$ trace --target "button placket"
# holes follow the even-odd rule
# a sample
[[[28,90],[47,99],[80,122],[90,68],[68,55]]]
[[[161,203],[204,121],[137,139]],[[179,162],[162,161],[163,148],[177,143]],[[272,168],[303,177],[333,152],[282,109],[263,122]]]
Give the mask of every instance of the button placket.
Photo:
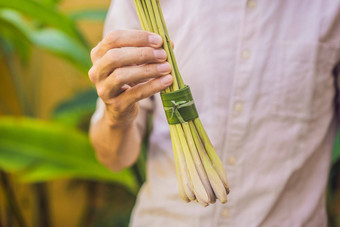
[[[236,101],[234,104],[233,109],[235,114],[241,114],[243,111],[244,106],[243,102],[239,101]]]
[[[247,3],[247,7],[250,9],[255,9],[257,5],[257,4],[256,0],[249,0]]]
[[[246,49],[244,49],[241,53],[241,58],[244,60],[249,60],[251,56],[251,54],[250,50]]]
[[[251,99],[244,89],[249,87],[249,81],[251,78],[251,65],[254,60],[254,41],[252,38],[256,31],[256,27],[251,20],[255,17],[254,13],[257,6],[257,1],[248,0],[244,6],[245,8],[245,12],[243,20],[240,41],[238,45],[238,51],[234,74],[234,80],[231,93],[231,98],[229,106],[229,116],[227,128],[227,132],[225,136],[224,152],[221,160],[225,163],[225,167],[230,185],[231,192],[227,204],[222,205],[217,208],[218,213],[216,214],[221,218],[218,221],[219,225],[232,225],[234,221],[232,217],[233,215],[233,202],[237,201],[238,189],[236,186],[238,185],[238,174],[239,170],[237,167],[240,154],[236,152],[239,146],[240,148],[240,142],[245,134],[249,120],[249,115],[246,111]],[[227,172],[231,173],[229,176]]]
[[[234,156],[230,156],[228,159],[228,161],[229,165],[234,166],[236,165],[236,158]]]
[[[221,212],[221,216],[224,218],[229,218],[229,209],[227,208],[223,208]]]

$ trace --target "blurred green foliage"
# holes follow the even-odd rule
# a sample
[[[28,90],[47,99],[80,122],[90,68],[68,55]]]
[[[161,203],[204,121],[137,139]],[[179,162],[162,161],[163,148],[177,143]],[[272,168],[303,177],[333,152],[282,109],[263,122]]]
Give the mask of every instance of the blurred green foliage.
[[[84,19],[88,20],[103,21],[107,9],[86,9],[65,14],[58,9],[58,0],[0,0],[0,51],[10,74],[23,117],[0,116],[0,169],[15,176],[21,182],[30,183],[37,188],[37,200],[36,223],[32,226],[50,226],[48,203],[48,195],[44,184],[38,183],[63,178],[70,178],[82,180],[88,189],[88,206],[84,212],[83,219],[79,220],[80,226],[127,226],[131,209],[137,192],[144,179],[144,174],[139,171],[145,169],[143,159],[139,159],[138,165],[115,174],[99,163],[89,142],[87,133],[90,115],[94,112],[97,95],[93,88],[77,94],[59,104],[52,113],[52,119],[48,120],[38,119],[38,111],[34,101],[30,94],[43,95],[34,93],[38,90],[40,77],[34,78],[37,83],[25,84],[24,77],[18,73],[16,60],[18,56],[22,66],[28,65],[32,47],[39,48],[63,59],[72,64],[82,72],[86,79],[87,72],[91,65],[89,44],[76,26],[76,21]],[[13,189],[7,174],[1,173],[1,185],[4,189],[10,215],[14,219],[13,223],[23,226],[27,226],[16,200]],[[104,206],[107,211],[116,210],[112,213],[102,211],[97,213],[94,205],[91,201],[95,200],[95,193],[98,185],[104,185],[111,190],[120,192],[120,198],[111,195],[109,200],[111,203]],[[0,99],[0,111],[9,115],[13,114],[2,99]],[[124,207],[122,200],[124,199],[125,209],[108,207],[118,205]],[[107,217],[103,218],[104,213]]]
[[[109,181],[121,184],[133,193],[137,192],[138,186],[130,168],[115,174],[106,168],[97,161],[86,134],[74,128],[68,127],[57,123],[27,118],[21,118],[17,119],[10,117],[1,117],[0,122],[0,167],[6,171],[18,173],[19,179],[25,182],[40,182],[65,177],[72,177],[82,179],[87,179],[101,181]]]

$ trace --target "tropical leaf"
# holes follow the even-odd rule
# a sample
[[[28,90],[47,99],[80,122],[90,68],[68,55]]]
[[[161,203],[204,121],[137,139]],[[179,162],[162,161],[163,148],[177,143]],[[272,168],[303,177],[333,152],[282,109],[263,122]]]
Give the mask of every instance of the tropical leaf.
[[[65,15],[60,12],[56,9],[40,2],[31,0],[0,0],[0,8],[12,9],[19,12],[29,16],[37,20],[46,25],[51,26],[60,30],[64,32],[72,37],[76,39],[82,40],[85,45],[86,43],[77,29],[72,20]]]
[[[81,69],[85,71],[89,70],[91,66],[90,56],[90,52],[72,39],[69,38],[66,34],[59,31],[55,29],[44,29],[40,31],[32,32],[30,36],[32,42],[39,47],[51,52],[64,58],[77,65]]]
[[[95,89],[89,89],[76,94],[72,97],[60,103],[55,109],[53,115],[53,120],[71,126],[77,127],[82,126],[84,121],[88,122],[89,118],[94,112],[96,107],[97,93]]]
[[[38,29],[33,27],[32,25],[22,18],[20,14],[11,10],[0,10],[0,32],[2,28],[8,28],[7,30],[20,37],[27,40],[38,47],[50,52],[54,54],[62,57],[77,66],[85,72],[89,69],[91,65],[90,54],[90,50],[86,47],[78,40],[74,39],[67,34],[59,30],[52,28],[42,28]]]
[[[30,51],[30,43],[29,41],[23,33],[9,22],[0,17],[0,43],[2,50],[0,54],[5,55],[5,53],[9,53],[14,52],[19,56],[22,62],[22,63],[27,64],[28,62]]]
[[[58,124],[34,119],[26,118],[0,117],[0,167],[6,171],[16,173],[19,179],[26,182],[39,182],[68,177],[118,183],[124,186],[132,192],[136,192],[138,188],[135,177],[129,168],[115,174],[103,166],[96,160],[95,155],[88,140],[88,136],[78,130]]]
[[[83,20],[103,21],[105,20],[107,13],[107,9],[83,9],[85,10],[72,11],[74,12],[69,13],[70,18],[74,21]]]
[[[55,6],[60,2],[62,1],[60,0],[36,0],[40,2],[41,2],[41,3],[46,5]]]

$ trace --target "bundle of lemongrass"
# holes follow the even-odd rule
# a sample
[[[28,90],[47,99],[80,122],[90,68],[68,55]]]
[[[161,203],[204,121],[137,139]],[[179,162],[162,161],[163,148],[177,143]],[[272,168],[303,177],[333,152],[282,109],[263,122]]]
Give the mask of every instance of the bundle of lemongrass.
[[[164,41],[163,47],[167,53],[168,57],[167,61],[169,62],[172,68],[173,84],[161,93],[164,108],[169,125],[174,155],[180,195],[187,202],[194,200],[205,206],[215,202],[217,197],[224,204],[227,200],[227,196],[229,189],[226,174],[221,161],[217,155],[206,133],[198,116],[192,96],[189,87],[185,85],[178,69],[171,43],[161,9],[159,0],[134,0],[137,13],[143,29],[161,35]]]

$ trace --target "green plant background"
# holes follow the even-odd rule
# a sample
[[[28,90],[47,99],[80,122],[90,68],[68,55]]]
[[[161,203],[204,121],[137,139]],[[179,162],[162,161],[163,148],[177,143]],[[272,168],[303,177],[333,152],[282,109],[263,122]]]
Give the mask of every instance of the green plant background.
[[[73,226],[68,224],[73,219],[74,226],[127,226],[131,210],[135,201],[137,192],[145,179],[145,164],[147,143],[145,138],[142,148],[142,153],[136,165],[119,173],[114,173],[101,165],[97,161],[87,135],[90,117],[94,110],[97,96],[94,88],[89,85],[87,73],[91,65],[89,55],[91,47],[87,37],[82,31],[79,24],[83,21],[102,24],[106,14],[107,7],[80,7],[70,10],[61,10],[62,2],[57,0],[0,0],[0,76],[2,83],[0,83],[0,226]],[[82,89],[67,95],[50,110],[46,117],[42,113],[43,98],[52,94],[42,88],[44,79],[53,83],[57,78],[47,75],[42,75],[41,62],[36,60],[36,55],[53,56],[63,61],[62,66],[71,65],[76,73],[72,75]],[[328,211],[331,227],[340,225],[339,189],[340,151],[340,142],[338,136],[334,147],[328,192]],[[67,215],[69,204],[53,209],[53,202],[63,198],[55,198],[55,192],[51,191],[54,183],[61,179],[68,179],[65,187],[65,191],[78,192],[80,187],[84,196],[80,198],[82,209],[75,214],[70,212],[68,218],[64,219],[61,225],[54,222],[63,211]],[[30,202],[25,201],[18,188],[24,188],[24,193]],[[25,203],[31,204],[28,209]]]
[[[134,167],[115,174],[99,163],[89,142],[87,133],[91,115],[94,111],[97,95],[87,78],[87,72],[91,66],[90,55],[91,44],[80,28],[81,23],[96,23],[102,25],[106,15],[107,7],[85,7],[80,3],[78,8],[63,11],[61,1],[53,0],[0,0],[0,44],[1,62],[0,73],[2,82],[0,86],[0,168],[0,226],[127,226],[130,214],[139,188],[144,180],[144,166],[143,155]],[[48,113],[42,113],[45,97],[52,95],[43,88],[46,80],[53,84],[58,79],[49,75],[43,75],[41,62],[37,61],[51,56],[61,60],[61,67],[73,67],[73,73],[67,74],[75,79],[67,79],[66,83],[71,81],[76,90],[62,97]],[[73,195],[79,191],[84,195],[80,198],[81,208],[65,203],[55,209],[53,205],[55,200],[63,200],[53,191],[55,182],[61,179],[68,179],[64,190]],[[68,207],[79,210],[68,214]],[[55,222],[60,216],[65,220]],[[22,190],[29,195],[22,196]],[[60,94],[66,90],[61,88]]]

